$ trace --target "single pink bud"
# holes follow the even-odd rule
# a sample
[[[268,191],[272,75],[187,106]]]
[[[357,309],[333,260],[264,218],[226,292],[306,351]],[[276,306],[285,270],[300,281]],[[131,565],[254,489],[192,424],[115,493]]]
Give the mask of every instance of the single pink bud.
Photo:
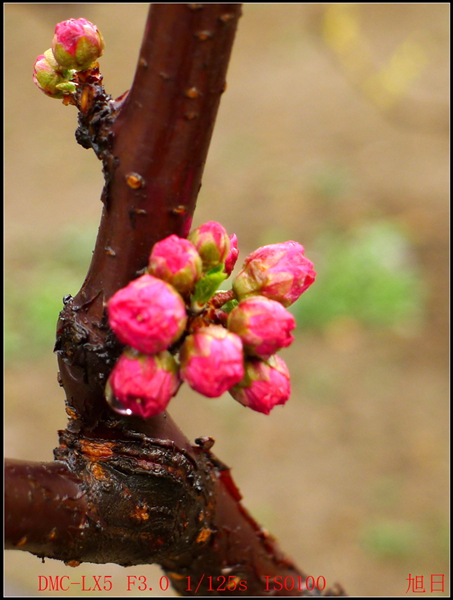
[[[266,359],[279,350],[290,345],[294,339],[291,332],[296,326],[294,317],[278,302],[262,296],[253,296],[243,300],[229,313],[227,326],[229,330],[240,336],[246,352],[251,355]]]
[[[237,237],[235,233],[229,236],[230,244],[230,249],[227,257],[225,261],[225,265],[224,270],[227,274],[229,276],[233,270],[237,260],[239,254]]]
[[[62,67],[79,71],[87,70],[102,54],[104,49],[104,41],[101,33],[95,25],[83,18],[71,19],[58,23],[55,28],[55,32],[52,44],[52,50],[56,60]]]
[[[313,263],[304,256],[304,247],[295,241],[288,241],[283,243],[269,245],[258,248],[246,258],[242,269],[233,282],[233,288],[239,300],[254,295],[262,295],[279,302],[284,306],[288,306],[295,302],[304,291],[314,282],[316,273],[313,269]]]
[[[146,354],[154,354],[166,349],[182,335],[187,321],[187,317],[183,300],[175,289],[165,282],[150,275],[146,274],[131,282],[112,296],[108,303],[109,324],[120,341]]]
[[[210,398],[218,397],[242,379],[244,374],[242,344],[239,337],[220,326],[211,325],[197,331],[186,338],[180,352],[181,378],[189,384],[192,389]]]
[[[62,85],[69,85],[73,86],[75,91],[75,84],[70,84],[67,78],[71,76],[68,72],[61,69],[54,59],[50,49],[42,55],[38,56],[35,62],[33,72],[33,81],[38,88],[48,96],[57,99],[63,98],[64,92],[61,88]]]
[[[170,400],[176,393],[180,385],[176,361],[170,353],[166,351],[153,355],[142,355],[130,350],[122,354],[111,372],[106,389],[106,398],[112,408],[121,414],[132,414],[147,418],[153,417],[165,410]],[[120,408],[115,400],[116,398],[122,406]]]
[[[278,355],[273,355],[267,361],[255,360],[247,360],[245,364],[245,376],[242,382],[229,390],[234,399],[246,406],[258,412],[269,414],[272,409],[277,405],[286,403],[290,396],[291,391],[290,380],[290,373],[284,361]]]
[[[203,262],[203,270],[207,271],[224,263],[228,256],[230,249],[230,240],[226,231],[221,224],[213,221],[209,221],[195,229],[189,234],[188,238],[193,244],[197,250]]]
[[[200,257],[193,244],[189,240],[172,235],[155,244],[150,255],[149,266],[149,270],[150,274],[163,280],[172,285],[178,292],[183,293],[192,291],[196,282],[202,276],[202,262]]]

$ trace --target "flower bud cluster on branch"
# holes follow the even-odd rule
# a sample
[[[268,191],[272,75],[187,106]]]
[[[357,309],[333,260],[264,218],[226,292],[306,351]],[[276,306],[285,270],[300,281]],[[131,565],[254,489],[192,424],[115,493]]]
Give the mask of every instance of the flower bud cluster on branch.
[[[275,405],[286,403],[290,396],[290,375],[285,363],[276,353],[292,343],[295,319],[286,309],[315,281],[314,265],[305,257],[303,246],[293,241],[261,247],[247,257],[229,292],[217,292],[219,287],[232,273],[239,254],[236,234],[229,236],[221,224],[211,221],[190,232],[187,239],[172,235],[154,245],[150,256],[147,272],[116,293],[108,303],[109,326],[126,348],[111,373],[106,389],[106,397],[112,409],[120,413],[150,418],[164,411],[182,383],[187,382],[192,389],[210,398],[220,397],[226,390],[240,403],[267,415]],[[84,86],[96,86],[101,80],[96,61],[104,51],[104,40],[97,27],[84,18],[68,20],[57,24],[51,48],[35,60],[33,78],[35,83],[48,97],[63,98],[64,104],[76,104],[82,113],[88,113],[94,89],[84,94]],[[101,92],[101,108],[106,100]]]
[[[42,55],[38,56],[34,64],[33,81],[47,96],[57,99],[74,94],[77,88],[76,73],[91,69],[104,50],[104,41],[101,33],[95,25],[83,18],[61,21],[56,26],[51,48]]]
[[[274,406],[283,404],[290,398],[290,375],[286,364],[276,353],[292,343],[295,319],[286,309],[314,282],[316,274],[311,261],[305,257],[303,246],[293,241],[261,247],[248,256],[229,291],[218,291],[219,286],[232,272],[239,254],[236,234],[229,236],[221,224],[211,221],[200,226],[190,233],[187,239],[172,235],[155,244],[151,252],[147,272],[131,282],[112,296],[108,304],[109,325],[126,348],[111,373],[106,389],[106,398],[112,409],[120,413],[150,418],[164,410],[183,382],[206,397],[215,398],[227,391],[241,404],[268,415]]]

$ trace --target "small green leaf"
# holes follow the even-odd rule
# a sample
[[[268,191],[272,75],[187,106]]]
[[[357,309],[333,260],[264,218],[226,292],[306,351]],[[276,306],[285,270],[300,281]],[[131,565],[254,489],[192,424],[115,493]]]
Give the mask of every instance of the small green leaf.
[[[201,305],[209,301],[221,284],[228,276],[224,271],[224,265],[222,264],[208,271],[196,284],[192,299],[194,303]]]
[[[55,87],[59,90],[65,93],[69,93],[71,94],[75,93],[76,89],[76,84],[72,82],[68,81],[64,82],[56,85]]]
[[[239,304],[239,301],[236,299],[232,299],[224,304],[223,306],[222,304],[221,310],[228,314],[229,313]]]

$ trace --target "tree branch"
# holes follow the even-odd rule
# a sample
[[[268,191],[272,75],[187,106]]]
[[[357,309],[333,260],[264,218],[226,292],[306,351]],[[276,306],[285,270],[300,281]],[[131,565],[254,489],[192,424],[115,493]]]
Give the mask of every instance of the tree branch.
[[[225,87],[225,77],[240,11],[240,4],[182,5],[151,5],[133,86],[103,142],[108,147],[103,156],[106,183],[103,195],[104,207],[97,241],[88,275],[78,295],[67,304],[59,317],[57,346],[61,377],[67,396],[71,418],[89,427],[112,416],[103,399],[105,381],[120,351],[107,326],[104,306],[112,294],[125,285],[147,266],[150,250],[157,241],[173,233],[185,236],[189,230],[221,95]]]
[[[40,553],[44,556],[49,556],[56,544],[66,546],[72,537],[71,532],[79,528],[87,511],[86,497],[83,493],[80,480],[65,463],[58,461],[51,463],[36,463],[7,459],[5,466],[5,533],[5,548],[10,549],[22,549],[34,553]]]
[[[89,85],[77,100],[80,113],[79,142],[91,145],[103,162],[105,178],[102,219],[90,269],[80,292],[67,301],[58,321],[56,351],[69,421],[67,430],[60,432],[60,446],[55,451],[56,463],[7,463],[7,545],[14,548],[76,564],[85,561],[125,565],[158,563],[164,568],[178,592],[185,595],[221,593],[217,588],[226,581],[228,594],[263,595],[267,577],[299,577],[301,585],[283,595],[313,595],[304,586],[305,576],[280,551],[272,538],[261,529],[240,503],[240,496],[227,468],[210,451],[212,439],[199,439],[193,447],[165,412],[150,420],[116,415],[104,401],[105,382],[122,348],[108,327],[105,308],[109,297],[145,269],[152,245],[173,233],[185,237],[189,230],[220,99],[240,11],[239,4],[157,4],[151,6],[133,85],[128,95],[114,102],[105,95],[93,69]],[[40,508],[40,519],[21,516],[35,500]],[[342,590],[329,590],[330,594],[341,595]]]

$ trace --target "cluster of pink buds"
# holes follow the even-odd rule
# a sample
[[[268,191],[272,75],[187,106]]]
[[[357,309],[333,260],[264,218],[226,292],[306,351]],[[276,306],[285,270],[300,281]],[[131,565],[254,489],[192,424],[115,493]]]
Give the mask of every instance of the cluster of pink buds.
[[[290,376],[286,364],[276,353],[292,343],[295,320],[287,308],[316,280],[312,262],[305,257],[303,246],[293,241],[261,247],[247,257],[240,272],[235,276],[231,291],[218,291],[218,287],[233,271],[238,255],[237,237],[229,236],[223,226],[215,222],[207,222],[191,232],[187,239],[172,235],[155,244],[150,255],[147,272],[113,295],[108,304],[109,325],[126,348],[113,370],[108,381],[106,397],[112,408],[121,414],[138,415],[144,418],[155,416],[164,410],[183,382],[199,393],[210,398],[220,397],[227,390],[240,404],[267,415],[275,405],[284,405],[290,396]]]
[[[34,83],[49,97],[60,99],[75,92],[77,84],[73,81],[76,72],[84,71],[92,67],[97,60],[102,54],[104,49],[104,41],[102,35],[95,25],[84,18],[67,20],[56,25],[55,32],[52,43],[52,47],[37,58],[34,65],[33,76]]]

